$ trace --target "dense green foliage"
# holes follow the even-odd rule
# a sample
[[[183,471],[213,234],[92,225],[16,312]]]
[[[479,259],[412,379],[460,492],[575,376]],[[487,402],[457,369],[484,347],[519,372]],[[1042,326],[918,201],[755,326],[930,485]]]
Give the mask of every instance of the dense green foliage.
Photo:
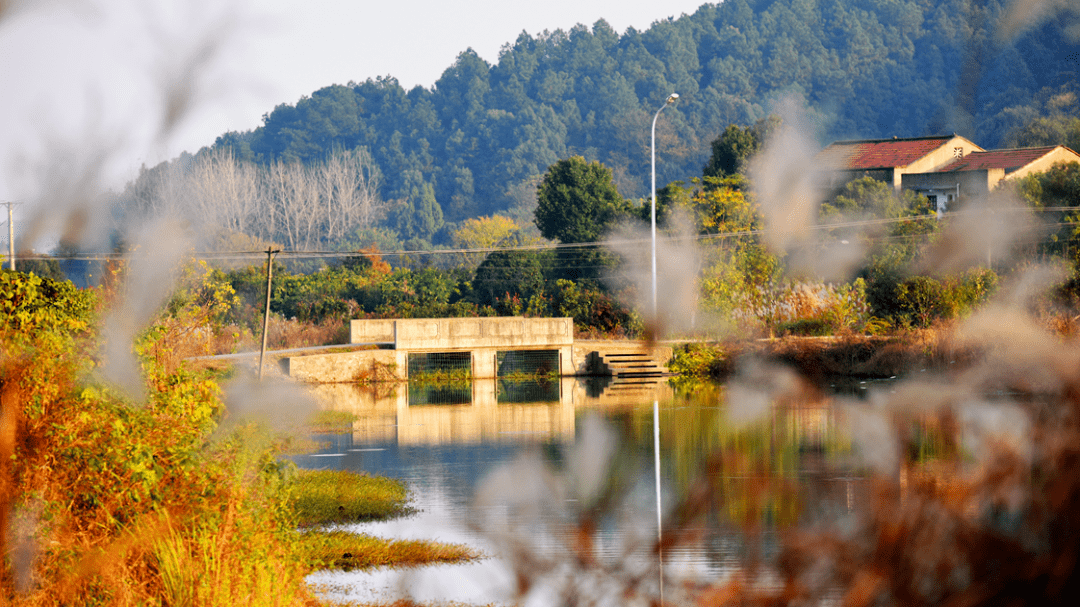
[[[55,335],[69,337],[92,327],[98,299],[93,292],[76,289],[71,282],[54,280],[36,275],[0,270],[0,335],[8,339]]]
[[[640,320],[612,295],[592,281],[563,279],[556,255],[551,250],[491,252],[473,275],[460,269],[443,270],[432,267],[418,269],[400,268],[392,270],[382,262],[370,266],[342,264],[311,273],[292,273],[283,268],[276,268],[271,310],[273,314],[317,324],[343,323],[350,318],[420,318],[507,315],[558,316],[573,317],[580,332],[618,336],[635,335],[640,329]],[[257,266],[226,272],[216,272],[209,281],[235,289],[239,302],[222,321],[251,334],[261,331],[261,310],[265,296],[265,269]]]
[[[941,227],[925,219],[927,200],[865,177],[831,193],[815,215],[826,226],[796,256],[812,257],[848,241],[870,253],[864,264],[848,272],[862,283],[816,284],[759,238],[763,223],[746,165],[780,123],[771,113],[785,97],[800,99],[821,143],[848,137],[912,136],[955,131],[984,145],[1080,144],[1074,61],[1080,43],[1067,35],[1071,17],[1067,9],[1021,28],[1004,0],[858,0],[850,3],[795,0],[731,0],[703,6],[692,15],[657,22],[646,31],[614,32],[605,21],[534,36],[524,33],[503,49],[495,66],[466,50],[432,87],[405,90],[391,77],[326,87],[292,104],[278,105],[253,132],[227,133],[197,155],[147,170],[124,195],[151,207],[171,196],[167,175],[189,173],[187,196],[242,207],[247,199],[210,188],[197,178],[206,173],[268,191],[272,210],[259,231],[243,223],[243,212],[214,216],[228,226],[222,242],[259,244],[274,238],[292,248],[407,250],[387,264],[310,266],[277,272],[271,310],[299,322],[340,323],[348,318],[531,314],[571,315],[581,331],[632,332],[639,322],[626,306],[638,297],[631,285],[610,280],[618,260],[597,243],[622,217],[648,221],[649,205],[628,201],[648,195],[649,120],[670,92],[681,98],[658,122],[658,217],[661,229],[673,234],[681,216],[704,242],[698,298],[707,312],[752,333],[814,333],[919,325],[963,313],[995,284],[990,278],[969,289],[965,277],[922,276],[916,267]],[[262,300],[262,269],[254,267],[221,276],[244,302],[229,318],[248,334],[257,333]],[[1075,177],[1067,166],[1023,181],[1021,191],[1034,206],[1068,206],[1075,197]],[[1053,211],[1059,229],[1039,251],[1074,259],[1075,212]],[[524,248],[539,240],[530,224],[562,245],[554,250]],[[330,193],[348,180],[364,201]],[[338,209],[357,209],[355,221],[335,221]],[[469,252],[428,256],[449,243]],[[845,224],[862,219],[876,221],[873,231]],[[314,226],[305,237],[296,226],[305,220]]]
[[[598,242],[618,221],[628,215],[629,207],[615,187],[610,169],[597,162],[588,162],[579,155],[554,163],[544,175],[537,192],[537,207],[535,211],[535,222],[542,236],[566,244]],[[611,255],[596,247],[562,248],[557,250],[554,277],[586,282],[595,287],[609,273],[615,262]]]
[[[253,131],[226,133],[215,144],[232,150],[238,158],[267,163],[277,160],[320,161],[335,147],[369,149],[385,178],[381,192],[385,200],[401,199],[416,215],[398,214],[394,224],[404,239],[437,235],[441,221],[455,222],[524,205],[520,187],[560,158],[578,154],[611,167],[623,196],[640,197],[647,195],[649,118],[670,92],[679,92],[681,100],[658,122],[659,183],[697,176],[710,155],[710,143],[732,125],[751,125],[767,116],[775,100],[791,93],[802,97],[821,125],[821,139],[926,135],[953,130],[991,148],[1047,110],[1050,99],[1063,91],[1075,91],[1076,44],[1053,17],[1034,28],[1005,30],[1001,23],[1008,3],[1001,0],[807,2],[803,0],[733,0],[703,6],[692,15],[657,22],[645,32],[629,29],[620,35],[604,21],[534,36],[524,33],[506,46],[494,66],[467,49],[431,88],[403,89],[393,77],[325,87],[292,104],[283,103],[267,114],[263,125]]]
[[[712,152],[703,170],[704,177],[724,177],[746,172],[744,163],[762,148],[775,128],[780,125],[780,119],[774,115],[766,119],[759,120],[752,126],[743,128],[735,124],[730,124],[721,135],[710,144]]]
[[[897,218],[922,216],[931,212],[928,201],[923,197],[911,190],[904,190],[899,193],[889,184],[869,177],[862,177],[845,184],[835,196],[823,203],[820,212],[820,219],[825,223],[847,220],[870,218]]]
[[[1058,163],[1047,171],[1026,176],[1017,185],[1019,194],[1034,207],[1043,210],[1042,216],[1047,226],[1049,238],[1044,239],[1043,250],[1070,260],[1075,266],[1080,267],[1080,211],[1075,210],[1080,204],[1080,163]]]
[[[537,192],[536,224],[543,237],[563,243],[585,243],[598,241],[606,229],[619,219],[626,206],[613,183],[610,169],[597,162],[588,162],[579,155],[554,163],[544,175]]]
[[[554,262],[554,254],[550,251],[516,251],[510,250],[490,253],[475,271],[474,290],[477,304],[498,307],[501,300],[515,299],[527,302],[544,293],[547,277]]]

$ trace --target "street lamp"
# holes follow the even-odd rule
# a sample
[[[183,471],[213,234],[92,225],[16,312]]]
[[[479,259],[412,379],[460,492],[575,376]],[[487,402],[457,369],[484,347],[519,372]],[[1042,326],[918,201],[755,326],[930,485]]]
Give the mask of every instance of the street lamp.
[[[654,331],[658,329],[657,282],[656,239],[656,203],[655,138],[656,123],[660,113],[667,106],[674,103],[680,96],[673,92],[657,111],[652,122],[651,169],[652,185],[651,232],[652,282],[652,311]],[[655,465],[658,536],[658,554],[660,569],[660,590],[661,604],[663,604],[663,580],[662,537],[661,485],[659,419],[658,400],[654,400],[653,413],[654,441],[654,457]]]
[[[674,103],[680,96],[676,93],[672,93],[657,111],[652,122],[651,137],[651,167],[652,189],[651,228],[652,301],[652,312],[654,326],[658,320],[657,289],[656,233],[656,180],[655,139],[656,123],[661,111],[669,105]]]

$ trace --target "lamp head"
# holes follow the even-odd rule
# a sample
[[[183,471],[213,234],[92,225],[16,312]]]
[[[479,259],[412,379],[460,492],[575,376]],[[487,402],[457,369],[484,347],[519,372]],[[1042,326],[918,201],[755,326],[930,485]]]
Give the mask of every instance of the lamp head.
[[[677,93],[673,93],[667,98],[666,102],[667,104],[671,104],[678,100],[679,96]]]

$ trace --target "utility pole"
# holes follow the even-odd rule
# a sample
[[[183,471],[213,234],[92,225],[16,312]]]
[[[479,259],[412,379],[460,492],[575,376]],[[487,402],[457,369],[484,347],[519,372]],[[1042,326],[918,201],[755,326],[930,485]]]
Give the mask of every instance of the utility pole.
[[[263,375],[263,363],[267,342],[267,334],[270,310],[271,294],[272,272],[272,261],[273,255],[281,251],[268,247],[266,252],[268,257],[267,266],[266,300],[265,302],[264,321],[262,335],[262,343],[260,351],[258,377],[261,382]]]
[[[13,207],[17,202],[6,201],[0,203],[7,206],[8,221],[9,249],[9,269],[14,272],[16,268],[15,261],[14,234],[13,219]]]

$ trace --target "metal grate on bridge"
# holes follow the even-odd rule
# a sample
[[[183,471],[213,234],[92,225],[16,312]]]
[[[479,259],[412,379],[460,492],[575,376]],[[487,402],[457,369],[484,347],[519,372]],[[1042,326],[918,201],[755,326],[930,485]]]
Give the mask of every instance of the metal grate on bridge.
[[[470,352],[433,352],[431,353],[409,353],[407,361],[408,367],[408,405],[441,405],[470,404],[472,399],[472,372]]]
[[[501,379],[513,379],[520,380],[546,378],[558,375],[560,370],[559,350],[515,350],[513,351],[498,351],[496,355],[496,376]]]
[[[446,352],[408,353],[408,380],[445,379],[466,379],[471,378],[471,352]]]

